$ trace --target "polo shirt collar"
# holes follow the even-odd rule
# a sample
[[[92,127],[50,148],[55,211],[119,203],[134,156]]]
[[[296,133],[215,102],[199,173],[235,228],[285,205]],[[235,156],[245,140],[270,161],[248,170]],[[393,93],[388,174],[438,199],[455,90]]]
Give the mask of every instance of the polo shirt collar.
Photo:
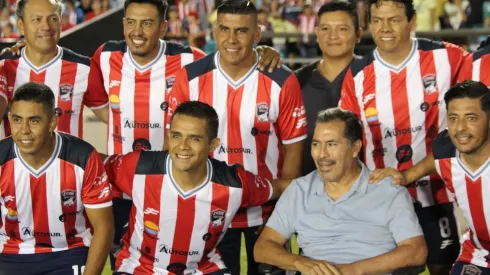
[[[361,168],[361,172],[356,180],[347,194],[346,198],[350,197],[355,191],[361,195],[366,194],[369,182],[369,171],[365,165],[361,161],[357,161]],[[325,189],[324,182],[317,170],[315,172],[315,180],[313,181],[314,185],[312,189],[313,193],[316,195],[322,196],[326,195]]]

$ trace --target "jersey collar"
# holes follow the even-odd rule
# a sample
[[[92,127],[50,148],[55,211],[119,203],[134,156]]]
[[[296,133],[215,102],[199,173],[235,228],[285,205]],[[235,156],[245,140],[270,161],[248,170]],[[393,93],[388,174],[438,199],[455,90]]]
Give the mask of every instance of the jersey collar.
[[[374,51],[374,58],[384,66],[393,71],[397,73],[398,73],[405,68],[405,67],[417,51],[418,47],[418,42],[416,39],[412,39],[412,47],[410,52],[406,59],[399,65],[398,66],[394,66],[389,63],[383,59],[379,53],[377,47]]]
[[[55,147],[51,156],[45,164],[37,170],[31,167],[22,157],[18,148],[14,142],[14,150],[17,157],[20,161],[23,166],[34,176],[38,179],[49,167],[57,158],[61,150],[62,144],[62,140],[60,135],[56,132],[53,133],[56,135],[56,142]]]
[[[21,51],[21,56],[22,58],[26,63],[35,73],[39,73],[47,68],[53,64],[61,58],[63,54],[63,48],[59,46],[57,46],[57,54],[55,57],[45,64],[39,67],[36,66],[29,61],[26,54],[26,47],[23,47]]]
[[[176,182],[172,174],[172,161],[169,154],[168,153],[166,160],[166,170],[172,184],[175,189],[183,199],[186,199],[193,196],[206,186],[211,180],[213,175],[213,167],[211,162],[208,157],[207,162],[207,176],[203,183],[200,184],[200,185],[193,189],[186,192],[182,190],[178,184]]]
[[[220,56],[219,52],[216,52],[214,59],[215,63],[215,65],[218,70],[232,87],[236,90],[238,88],[250,77],[257,68],[259,60],[259,55],[254,49],[254,53],[256,54],[256,61],[255,63],[250,69],[242,78],[237,81],[235,81],[230,77],[227,75],[225,71],[221,68],[220,63]]]
[[[159,51],[156,57],[150,62],[143,66],[140,66],[133,58],[130,50],[128,46],[127,47],[127,52],[130,60],[133,65],[139,72],[143,72],[152,67],[157,62],[161,59],[166,50],[166,42],[160,39],[159,42]]]

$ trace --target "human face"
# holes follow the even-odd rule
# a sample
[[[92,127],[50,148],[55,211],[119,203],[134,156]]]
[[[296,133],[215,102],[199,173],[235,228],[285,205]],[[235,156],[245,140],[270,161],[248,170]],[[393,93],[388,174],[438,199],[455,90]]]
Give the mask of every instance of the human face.
[[[56,115],[49,114],[42,104],[31,101],[17,101],[12,104],[8,117],[9,119],[11,129],[12,137],[22,155],[35,155],[41,151],[51,139],[52,134],[56,127],[58,119]]]
[[[362,146],[361,141],[357,141],[351,146],[350,142],[344,135],[344,131],[345,123],[342,121],[330,121],[332,122],[318,123],[315,128],[314,134],[311,147],[311,154],[320,175],[325,182],[340,182],[345,178],[349,178],[357,163],[357,157]]]
[[[139,57],[144,57],[155,58],[159,50],[159,38],[163,36],[166,28],[166,22],[160,22],[158,10],[154,5],[147,3],[131,3],[127,8],[123,19],[123,23],[125,40],[129,48],[132,55]]]
[[[333,12],[329,12],[323,13],[319,19],[319,23],[315,30],[317,37],[317,41],[324,56],[329,57],[335,57],[352,56],[354,51],[355,46],[360,40],[361,34],[361,30],[356,30],[351,17],[346,11],[335,11]]]
[[[369,27],[378,50],[387,53],[396,53],[407,47],[410,47],[410,34],[415,28],[416,17],[415,14],[409,22],[407,17],[404,4],[391,1],[383,1],[377,6],[376,4],[372,4],[371,9],[371,17]]]
[[[218,17],[216,29],[214,34],[220,56],[221,62],[227,65],[236,66],[249,59],[253,58],[253,44],[260,42],[260,29],[257,24],[257,21],[250,15],[224,14],[220,14]]]
[[[471,154],[477,152],[488,140],[489,123],[488,116],[481,108],[480,98],[462,98],[458,99],[454,99],[448,103],[448,129],[451,140],[460,152],[467,154]]]
[[[177,114],[173,117],[168,134],[169,153],[173,163],[173,166],[177,171],[190,172],[198,171],[205,168],[209,153],[213,152],[219,144],[219,139],[210,140],[207,133],[207,124],[206,120],[184,115]]]
[[[23,19],[19,18],[17,20],[17,26],[21,34],[24,35],[26,44],[29,49],[36,53],[45,54],[49,54],[57,51],[57,44],[60,38],[61,26],[61,15],[57,4],[51,0],[29,0],[25,5]]]

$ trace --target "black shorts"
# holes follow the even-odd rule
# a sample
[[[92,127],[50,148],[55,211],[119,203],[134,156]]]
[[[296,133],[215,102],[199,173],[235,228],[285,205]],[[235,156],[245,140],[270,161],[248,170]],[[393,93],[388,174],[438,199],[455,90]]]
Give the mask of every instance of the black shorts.
[[[36,254],[0,254],[0,275],[82,275],[88,255],[88,247],[81,247],[64,251]]]
[[[221,270],[215,271],[210,273],[206,273],[203,275],[231,275],[231,273],[227,270],[229,269],[223,269]],[[113,275],[134,275],[129,273],[123,272],[114,272]],[[181,273],[184,274],[186,273]]]
[[[490,268],[486,268],[474,265],[469,263],[458,261],[457,261],[452,268],[450,275],[490,275]]]
[[[459,234],[455,216],[453,203],[446,203],[423,208],[416,204],[415,205],[415,210],[424,234],[428,249],[428,254],[427,263],[436,265],[453,264],[456,260],[460,252]]]

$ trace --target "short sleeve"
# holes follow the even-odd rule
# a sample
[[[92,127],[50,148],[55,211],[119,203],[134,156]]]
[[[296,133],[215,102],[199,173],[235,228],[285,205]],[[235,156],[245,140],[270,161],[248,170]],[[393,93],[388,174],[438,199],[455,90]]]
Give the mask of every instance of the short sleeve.
[[[286,189],[280,197],[276,204],[273,212],[268,221],[266,225],[280,233],[284,237],[289,240],[295,232],[293,221],[294,207],[297,207],[298,203],[296,199],[297,193],[299,189],[296,185],[297,185],[294,180]]]
[[[174,85],[171,90],[168,97],[167,117],[165,121],[167,122],[166,128],[170,128],[170,124],[171,118],[175,109],[177,108],[180,103],[185,102],[190,100],[189,93],[189,85],[187,71],[185,67],[177,73]]]
[[[351,111],[352,112],[358,116],[359,119],[360,115],[360,110],[358,102],[356,95],[354,80],[353,74],[351,69],[349,69],[346,74],[344,78],[341,93],[341,98],[339,103],[339,107],[342,109]]]
[[[122,197],[122,192],[132,197],[132,191],[134,175],[136,170],[137,163],[141,152],[131,152],[125,155],[120,154],[118,155],[113,155],[107,158],[104,162],[108,177],[108,181],[112,184],[113,190],[113,195],[116,197]]]
[[[451,85],[455,84],[458,78],[458,76],[463,68],[463,65],[465,61],[469,55],[464,49],[456,45],[450,43],[444,42],[443,42],[446,48],[451,69]]]
[[[451,158],[455,156],[456,154],[456,148],[449,136],[448,131],[447,129],[438,134],[438,135],[434,141],[432,143],[432,152],[435,160],[436,159]]]
[[[242,198],[241,207],[245,207],[260,206],[264,204],[272,197],[273,189],[272,185],[266,178],[255,175],[245,170],[241,167],[236,166],[236,173],[242,184]]]
[[[457,78],[457,82],[461,82],[465,80],[472,80],[473,76],[473,54],[470,54],[465,57],[462,65],[461,68],[458,73]]]
[[[279,113],[277,123],[280,138],[283,144],[291,144],[306,139],[307,135],[307,119],[302,97],[301,87],[295,75],[291,74],[282,86],[279,99]]]
[[[89,158],[85,167],[82,188],[82,202],[86,208],[102,208],[112,206],[112,197],[107,173],[105,171],[104,166],[102,161],[98,155],[95,149],[94,149]]]
[[[416,214],[414,208],[412,200],[406,188],[398,186],[389,186],[392,188],[396,188],[395,193],[392,197],[388,210],[388,227],[396,243],[399,243],[414,237],[423,236],[423,233]]]
[[[0,62],[0,96],[5,99],[5,100],[8,104],[9,101],[8,90],[8,85],[7,74],[5,70],[4,64],[5,60]]]

